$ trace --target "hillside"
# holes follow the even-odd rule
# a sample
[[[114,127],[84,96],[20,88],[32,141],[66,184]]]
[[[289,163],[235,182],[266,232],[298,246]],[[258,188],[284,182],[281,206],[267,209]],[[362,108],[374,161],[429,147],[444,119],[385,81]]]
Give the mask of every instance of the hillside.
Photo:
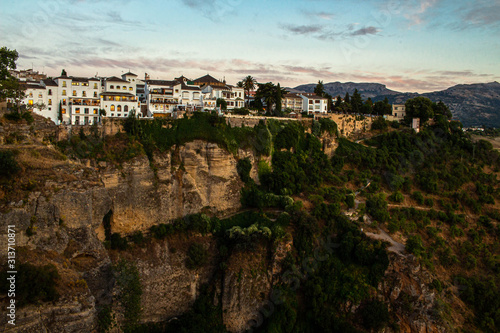
[[[445,90],[422,94],[414,93],[407,93],[399,92],[387,89],[385,85],[374,83],[347,83],[334,82],[324,84],[325,91],[333,96],[339,96],[344,97],[347,91],[351,96],[355,89],[358,89],[363,99],[371,98],[375,101],[382,100],[387,97],[390,103],[401,104],[407,100],[419,96],[429,97],[434,102],[442,101],[449,106],[454,118],[460,120],[465,127],[477,126],[500,127],[500,83],[496,82],[486,83],[456,85]],[[313,92],[316,84],[299,85],[295,89],[307,92]]]
[[[0,325],[5,332],[107,332],[177,332],[239,333],[251,330],[262,333],[311,332],[453,332],[497,332],[500,325],[500,287],[498,238],[500,234],[500,156],[486,141],[473,142],[455,123],[441,122],[425,128],[418,134],[406,128],[377,131],[358,126],[359,141],[339,136],[337,125],[330,118],[312,122],[264,120],[253,126],[228,126],[225,118],[197,112],[189,119],[148,121],[131,119],[68,131],[46,123],[0,120],[0,213],[1,237],[7,237],[7,225],[15,225],[18,277],[16,304],[19,321],[13,330],[2,317]],[[0,274],[0,306],[8,303],[5,267],[1,267]],[[6,263],[7,243],[2,242],[0,260]],[[355,122],[355,116],[342,115],[345,123]]]

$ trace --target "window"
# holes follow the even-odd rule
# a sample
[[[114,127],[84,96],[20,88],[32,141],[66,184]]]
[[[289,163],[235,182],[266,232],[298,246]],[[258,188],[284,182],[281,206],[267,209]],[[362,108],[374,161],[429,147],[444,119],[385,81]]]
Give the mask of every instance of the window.
[[[78,126],[80,118],[79,116],[75,116],[75,124],[77,124]]]
[[[118,105],[117,107],[117,111],[120,112],[121,112],[122,108],[121,109],[121,105]]]
[[[396,112],[395,115],[396,118],[398,116]]]
[[[117,114],[117,117],[121,117],[121,114]]]
[[[110,108],[110,111],[115,111],[115,106],[113,103]]]
[[[122,87],[120,86],[115,87],[118,89],[119,89]]]
[[[94,89],[98,89],[98,87],[97,83],[94,83]]]
[[[114,114],[112,112],[111,116],[114,117]]]
[[[318,104],[320,103],[320,100],[315,100],[315,103]]]
[[[129,87],[129,91],[133,91],[133,87]]]
[[[82,97],[86,97],[86,91],[83,91],[82,93]]]
[[[115,99],[115,101],[120,101],[120,96],[116,96]]]
[[[88,124],[89,122],[89,117],[86,116],[84,120],[85,124]]]
[[[309,104],[313,104],[313,101],[311,100],[309,100]]]
[[[79,86],[79,83],[77,82],[72,82],[72,86]]]
[[[33,105],[33,100],[29,100],[28,103],[28,105]]]
[[[66,105],[66,99],[63,99],[62,101],[62,105]]]
[[[75,113],[80,113],[80,108],[75,108]]]
[[[66,114],[66,110],[64,109],[62,109],[62,114]]]
[[[33,97],[33,93],[31,92],[29,93],[29,97],[33,98],[31,97]]]
[[[50,99],[48,99],[48,105],[52,105],[52,100]]]
[[[123,90],[126,90],[128,88],[125,86],[123,86]]]
[[[39,93],[38,96],[38,98],[43,98],[43,97],[42,93]]]
[[[76,90],[73,90],[73,96],[77,96]]]
[[[66,90],[62,90],[62,95],[65,96],[66,96]]]
[[[128,105],[125,105],[124,108],[124,112],[128,112]]]
[[[98,109],[96,108],[94,108],[93,111],[94,114],[98,114]]]
[[[89,108],[84,108],[84,112],[85,114],[89,114]]]
[[[48,95],[52,95],[52,91],[50,88],[48,91]]]
[[[97,97],[97,92],[94,92],[94,97]]]
[[[89,84],[86,82],[84,82],[80,85],[84,86],[88,86]]]
[[[67,85],[66,81],[62,81],[62,87],[66,87]]]

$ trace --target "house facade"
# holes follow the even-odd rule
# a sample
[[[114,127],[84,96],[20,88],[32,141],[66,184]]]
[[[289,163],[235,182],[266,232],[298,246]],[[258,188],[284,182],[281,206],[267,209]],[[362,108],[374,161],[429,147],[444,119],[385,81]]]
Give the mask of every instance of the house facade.
[[[282,110],[290,109],[292,112],[299,113],[303,111],[303,98],[299,95],[301,94],[293,93],[286,93],[282,98]]]
[[[303,93],[298,95],[300,95],[302,99],[302,111],[310,114],[314,113],[315,114],[326,114],[327,112],[328,100],[313,93]]]
[[[392,115],[394,120],[399,120],[397,121],[403,120],[406,115],[406,109],[404,104],[393,104],[392,107]]]
[[[124,74],[124,78],[112,77],[106,78],[104,81],[104,91],[100,95],[100,107],[105,110],[106,117],[115,118],[127,118],[132,111],[136,112],[136,115],[141,116],[140,112],[140,103],[136,95],[136,82],[128,81]]]

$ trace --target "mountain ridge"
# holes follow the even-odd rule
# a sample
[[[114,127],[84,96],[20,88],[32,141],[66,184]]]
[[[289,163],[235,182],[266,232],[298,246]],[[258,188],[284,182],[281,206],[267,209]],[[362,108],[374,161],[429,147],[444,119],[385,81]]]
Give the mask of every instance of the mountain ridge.
[[[452,86],[444,90],[424,93],[410,92],[399,92],[394,90],[388,89],[386,84],[361,82],[363,83],[348,82],[342,83],[337,81],[324,84],[325,92],[335,97],[339,95],[343,98],[347,92],[352,95],[357,88],[363,99],[371,98],[374,102],[387,98],[391,104],[402,104],[407,100],[419,96],[427,97],[435,102],[442,101],[449,106],[454,118],[460,120],[465,127],[475,126],[500,127],[500,83],[496,81],[486,83],[460,84]],[[291,89],[306,92],[313,92],[317,84],[303,84]]]

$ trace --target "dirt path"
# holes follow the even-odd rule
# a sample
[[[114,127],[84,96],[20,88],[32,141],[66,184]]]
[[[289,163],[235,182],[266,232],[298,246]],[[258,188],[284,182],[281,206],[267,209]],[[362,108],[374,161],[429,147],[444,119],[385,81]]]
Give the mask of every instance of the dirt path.
[[[387,249],[387,250],[395,253],[402,256],[405,256],[405,247],[404,245],[400,243],[395,241],[392,237],[383,230],[381,228],[377,227],[379,233],[365,232],[365,234],[369,237],[374,239],[386,241],[390,243],[391,244]]]

